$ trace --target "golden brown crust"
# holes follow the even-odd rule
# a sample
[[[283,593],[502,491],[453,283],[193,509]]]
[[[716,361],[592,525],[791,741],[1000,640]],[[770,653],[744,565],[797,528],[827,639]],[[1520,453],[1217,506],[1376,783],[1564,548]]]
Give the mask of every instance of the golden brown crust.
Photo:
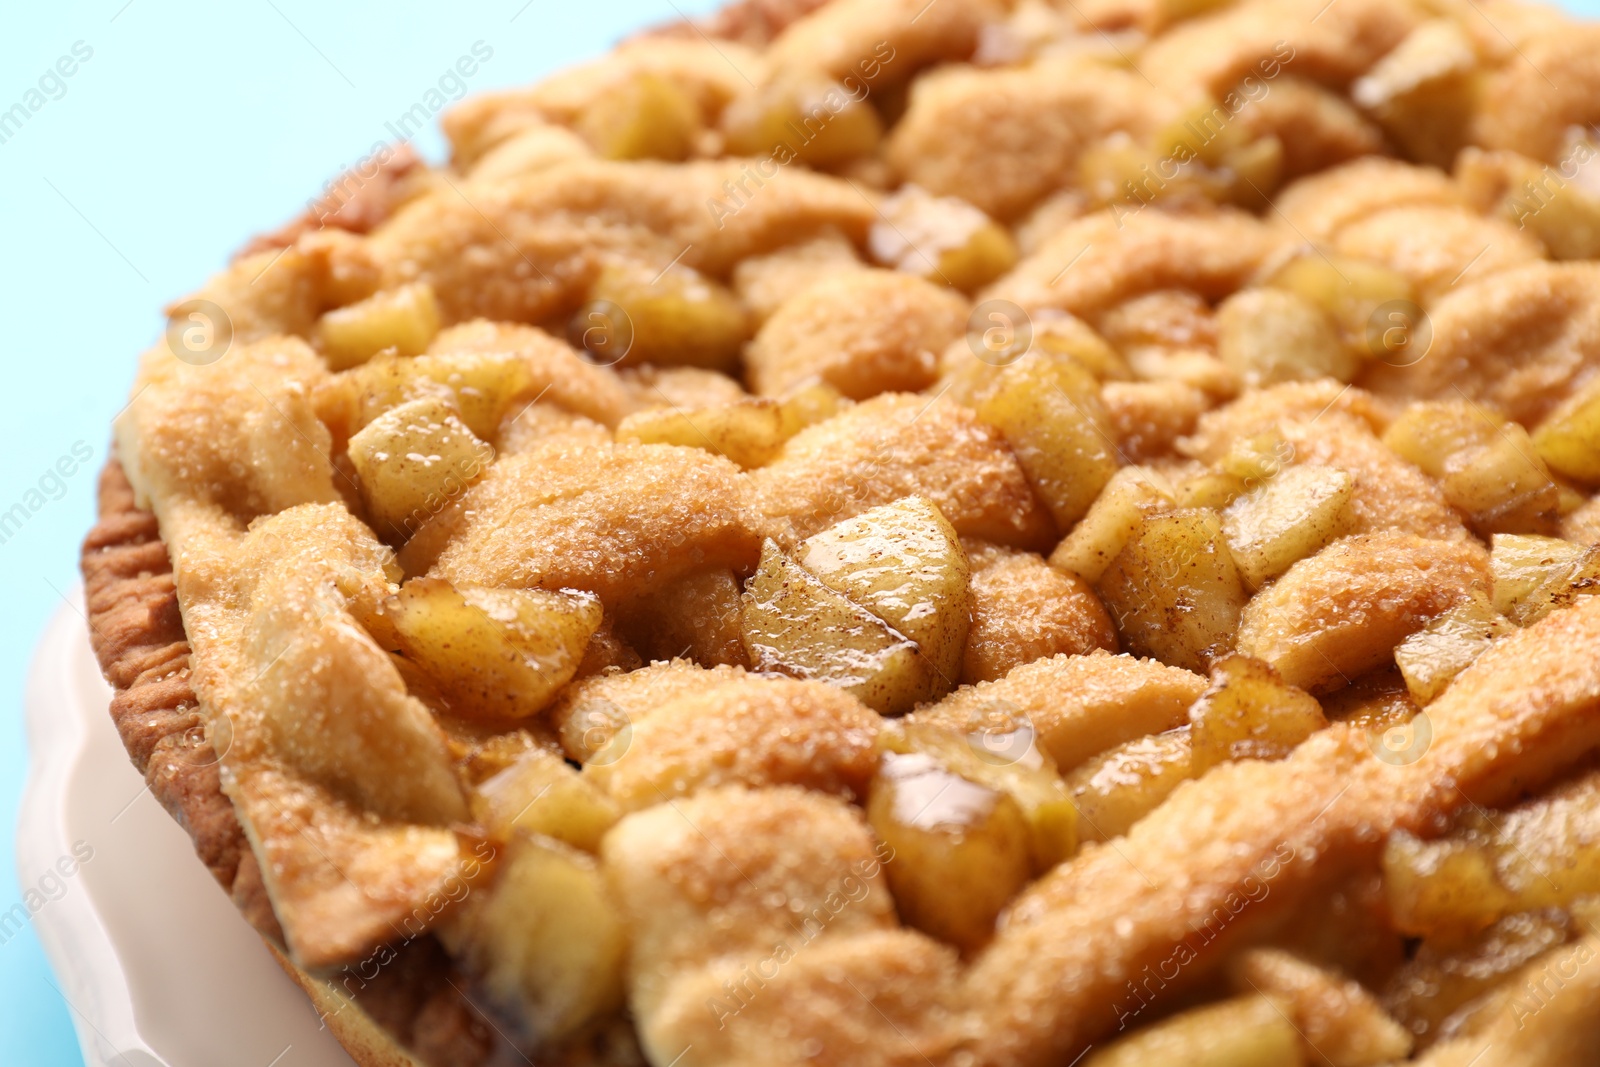
[[[139,508],[120,462],[110,461],[100,480],[100,519],[85,538],[81,561],[91,641],[103,672],[116,689],[110,712],[132,761],[145,778],[151,793],[194,840],[196,851],[251,924],[270,942],[282,936],[262,886],[260,872],[230,802],[221,792],[216,755],[205,735],[189,675],[189,649],[171,575],[171,565],[154,516]]]
[[[889,158],[909,180],[939,195],[958,195],[999,218],[1017,218],[1049,194],[1071,183],[1083,147],[1115,130],[1145,134],[1160,98],[1141,78],[1102,68],[1090,76],[1054,67],[1010,70],[953,69],[941,72],[914,87],[907,113],[889,138]]]
[[[368,233],[388,218],[405,198],[408,179],[417,173],[423,163],[406,141],[394,146],[388,146],[330,181],[321,197],[309,204],[306,211],[277,230],[256,236],[236,253],[236,259],[291,246],[304,234],[326,227],[331,227],[359,234]]]
[[[1485,97],[1490,103],[1479,121],[1479,139],[1490,148],[1509,148],[1541,160],[1553,161],[1560,151],[1567,130],[1594,122],[1596,114],[1596,86],[1600,84],[1600,71],[1596,51],[1600,30],[1591,25],[1564,25],[1558,31],[1536,34],[1519,53],[1523,63],[1509,63],[1501,70]]]
[[[1054,533],[1050,519],[1026,481],[1024,473],[1000,434],[948,399],[884,393],[792,437],[776,461],[752,474],[758,504],[769,517],[789,520],[797,537],[807,537],[838,521],[912,494],[923,495],[934,503],[959,534],[1008,545],[1033,549],[1048,548]]]
[[[915,712],[915,718],[964,730],[985,729],[1005,731],[1024,721],[1036,732],[1039,745],[1065,771],[1124,742],[1177,727],[1187,722],[1187,709],[1203,693],[1206,683],[1202,676],[1155,660],[1099,652],[1086,655],[1058,655],[1020,666],[999,680],[965,686],[938,703]]]
[[[1600,268],[1593,263],[1540,263],[1529,264],[1482,280],[1470,278],[1431,309],[1433,344],[1427,358],[1409,366],[1375,365],[1363,383],[1380,395],[1466,398],[1491,404],[1508,416],[1532,427],[1595,376],[1596,345],[1600,335]]]
[[[1366,863],[1391,829],[1418,827],[1465,804],[1495,805],[1541,784],[1600,740],[1600,667],[1592,657],[1569,653],[1600,639],[1600,602],[1587,599],[1510,637],[1482,657],[1430,709],[1433,743],[1413,764],[1402,766],[1376,757],[1369,737],[1340,724],[1321,732],[1283,762],[1240,761],[1215,768],[1136,825],[1118,847],[1093,846],[1037,882],[1017,899],[995,939],[967,974],[967,990],[987,1022],[975,1062],[1011,1066],[1070,1062],[1084,1045],[1141,1014],[1151,991],[1132,984],[1177,959],[1184,981],[1196,982],[1221,953],[1291,909],[1304,891],[1335,869]]]
[[[171,563],[154,515],[140,508],[121,464],[113,457],[100,476],[98,521],[85,538],[81,559],[90,638],[102,670],[115,689],[110,713],[127,750],[153,795],[192,838],[197,854],[285,969],[305,991],[343,1045],[362,1067],[417,1067],[420,1063],[466,1067],[483,1062],[491,1050],[486,1027],[450,983],[447,962],[431,937],[415,939],[392,953],[379,981],[363,982],[346,972],[346,985],[359,996],[345,995],[290,963],[281,951],[282,936],[257,863],[231,801],[222,793],[216,753],[207,739],[189,676],[189,648],[171,574]]]
[[[307,996],[321,1017],[326,1018],[330,1030],[360,1067],[421,1067],[420,1062],[400,1048],[386,1032],[365,1013],[343,1010],[350,1006],[327,983],[319,981],[296,966],[278,949],[269,942],[268,947],[274,959]]]
[[[1218,299],[1238,289],[1285,241],[1271,227],[1244,213],[1228,211],[1190,217],[1153,209],[1129,216],[1107,209],[1067,224],[982,294],[984,299],[1008,298],[1026,309],[1056,308],[1087,319],[1095,318],[1119,303],[1158,290],[1187,289],[1209,299]]]
[[[1050,567],[1040,556],[971,540],[965,546],[971,566],[971,621],[959,682],[968,685],[1003,678],[1015,667],[1060,654],[1086,654],[1096,649],[1119,650],[1119,639],[1110,617],[1091,585],[1075,574]]]

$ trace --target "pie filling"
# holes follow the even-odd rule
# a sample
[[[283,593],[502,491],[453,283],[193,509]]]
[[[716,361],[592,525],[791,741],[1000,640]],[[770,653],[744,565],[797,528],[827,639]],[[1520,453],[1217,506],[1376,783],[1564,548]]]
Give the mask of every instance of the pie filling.
[[[495,1040],[411,1050],[418,1063],[1067,1065],[1580,1064],[1600,1043],[1600,598],[1600,251],[1600,29],[1518,3],[1366,0],[838,0],[740,5],[704,26],[646,36],[531,88],[476,96],[447,113],[448,165],[390,148],[342,179],[312,214],[258,242],[172,313],[116,428],[120,461],[169,550],[204,730],[292,962],[352,996],[419,939]]]

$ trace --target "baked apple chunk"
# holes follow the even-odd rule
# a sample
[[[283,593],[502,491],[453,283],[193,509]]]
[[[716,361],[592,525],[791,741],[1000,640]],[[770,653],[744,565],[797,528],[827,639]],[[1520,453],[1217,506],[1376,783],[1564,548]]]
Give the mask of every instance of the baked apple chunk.
[[[360,365],[380,351],[391,350],[402,356],[414,356],[424,352],[442,325],[439,310],[432,288],[425,283],[415,283],[375,294],[355,304],[329,312],[316,323],[315,339],[332,369],[341,370]]]
[[[430,679],[455,713],[471,718],[524,719],[545,707],[574,675],[589,641],[601,624],[602,608],[593,594],[475,587],[457,588],[440,578],[413,579],[383,604],[383,613],[391,625],[401,652]]]
[[[966,950],[978,949],[990,939],[998,913],[1027,882],[1031,871],[1027,821],[1018,803],[1005,792],[966,779],[944,768],[936,759],[924,753],[886,754],[868,806],[868,821],[881,841],[895,852],[887,878],[906,923]]]
[[[927,659],[920,655],[916,644],[863,607],[823,584],[769,540],[763,547],[761,562],[744,595],[740,631],[751,662],[758,670],[770,670],[841,686],[881,713],[906,712],[937,684]]]
[[[1211,660],[1229,650],[1249,593],[1227,541],[1220,516],[1210,509],[1192,508],[1146,516],[1097,585],[1130,650],[1191,670],[1204,671]]]
[[[405,403],[384,413],[351,438],[347,453],[360,482],[362,499],[375,528],[383,535],[403,541],[416,532],[424,523],[481,476],[495,451],[463,423],[451,404],[441,399],[428,397]]]
[[[599,863],[593,856],[553,839],[519,832],[506,847],[490,884],[475,890],[438,930],[441,938],[497,1005],[526,1029],[528,1038],[540,1045],[556,1044],[620,1006],[623,998],[623,967],[627,946],[625,929]]]
[[[960,671],[969,622],[968,591],[970,567],[957,535],[936,507],[914,495],[845,520],[801,542],[792,559],[772,540],[764,546],[760,565],[745,594],[741,625],[746,647],[754,666],[841,684],[882,714],[900,714],[953,688]]]
[[[914,642],[934,673],[947,681],[957,676],[967,634],[969,565],[956,533],[936,508],[923,498],[912,496],[844,521],[803,541],[796,550],[797,562],[829,588],[862,605]]]
[[[1061,529],[1068,529],[1086,512],[1117,469],[1118,460],[1097,385],[1090,373],[1073,361],[1027,356],[1006,369],[977,409],[979,417],[1004,432],[1029,479]]]

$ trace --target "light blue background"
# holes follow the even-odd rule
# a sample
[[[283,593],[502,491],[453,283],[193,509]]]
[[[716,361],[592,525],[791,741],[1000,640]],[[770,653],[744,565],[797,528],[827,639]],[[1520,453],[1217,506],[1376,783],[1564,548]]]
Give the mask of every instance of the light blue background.
[[[600,53],[631,29],[713,9],[714,0],[605,0],[597,3],[509,0],[475,3],[318,3],[313,0],[103,0],[93,3],[7,0],[0,4],[0,112],[12,105],[81,40],[94,55],[0,150],[0,362],[9,385],[0,396],[0,513],[14,505],[79,440],[93,448],[95,457],[0,550],[0,913],[19,900],[18,875],[34,883],[42,872],[15,872],[13,830],[27,762],[20,703],[24,672],[37,633],[76,579],[78,544],[92,517],[95,478],[108,439],[108,422],[124,403],[136,355],[158,337],[163,304],[194,289],[250,235],[296,215],[338,168],[364,157],[392,117],[406,110],[479,39],[495,51],[468,84],[471,91],[525,83],[570,61]],[[68,1010],[47,981],[47,965],[31,929],[0,946],[0,1065],[54,1067],[81,1063]],[[432,130],[417,146],[433,160],[442,155],[442,142]]]
[[[0,19],[0,112],[11,106],[79,40],[94,54],[0,151],[0,360],[10,384],[0,401],[0,513],[19,501],[79,440],[94,449],[94,459],[0,549],[0,553],[0,912],[18,899],[12,832],[26,761],[20,702],[23,674],[35,635],[75,579],[78,544],[92,517],[95,472],[103,459],[108,421],[123,404],[135,355],[158,336],[161,305],[192,290],[250,235],[295,215],[338,167],[359,160],[384,133],[384,122],[412,105],[478,39],[495,50],[468,85],[472,91],[526,82],[566,62],[598,53],[632,28],[711,10],[716,0],[607,0],[597,3],[510,0],[452,5],[448,12],[419,3],[317,3],[312,0],[104,0],[94,3],[6,0]],[[0,1064],[46,1067],[81,1064],[67,1008],[51,988],[41,950],[30,929],[0,947]],[[437,160],[442,144],[431,132],[418,146]],[[1596,14],[1600,0],[1580,0],[1573,8]]]

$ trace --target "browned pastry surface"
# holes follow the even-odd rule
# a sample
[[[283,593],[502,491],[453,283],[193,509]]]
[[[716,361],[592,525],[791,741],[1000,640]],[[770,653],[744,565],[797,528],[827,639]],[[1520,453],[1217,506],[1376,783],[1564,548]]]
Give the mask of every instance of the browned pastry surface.
[[[103,470],[99,487],[100,517],[85,539],[81,557],[91,641],[104,674],[116,690],[111,706],[112,718],[135,766],[144,776],[152,794],[193,838],[197,853],[258,932],[271,941],[282,935],[261,885],[259,868],[229,801],[220,790],[218,759],[207,738],[189,679],[189,649],[171,576],[171,564],[154,516],[136,506],[132,490],[119,463],[114,460]]]
[[[375,978],[342,976],[355,1001],[341,1000],[328,984],[295,967],[280,951],[282,934],[262,884],[259,867],[229,799],[221,792],[218,760],[205,731],[189,681],[189,649],[171,575],[171,564],[154,516],[138,507],[121,464],[112,458],[100,476],[98,521],[85,538],[81,560],[91,641],[102,670],[115,689],[110,711],[127,751],[155,797],[192,838],[197,853],[290,976],[306,991],[339,1039],[363,1067],[415,1067],[405,1048],[413,1049],[421,1063],[443,1067],[471,1067],[487,1058],[492,1044],[490,1028],[451,985],[448,961],[431,936],[423,936],[391,953]]]
[[[443,115],[448,163],[380,151],[194,294],[232,328],[197,351],[175,330],[144,354],[83,560],[93,633],[127,751],[208,866],[360,1063],[473,1067],[521,1058],[568,1064],[1082,1067],[1454,1064],[1574,1063],[1600,1029],[1584,1020],[1598,965],[1525,1028],[1518,983],[1600,942],[1600,658],[1600,497],[1600,189],[1566,164],[1600,156],[1595,29],[1511,0],[743,0],[705,21],[652,31],[535,85],[473,96]]]

